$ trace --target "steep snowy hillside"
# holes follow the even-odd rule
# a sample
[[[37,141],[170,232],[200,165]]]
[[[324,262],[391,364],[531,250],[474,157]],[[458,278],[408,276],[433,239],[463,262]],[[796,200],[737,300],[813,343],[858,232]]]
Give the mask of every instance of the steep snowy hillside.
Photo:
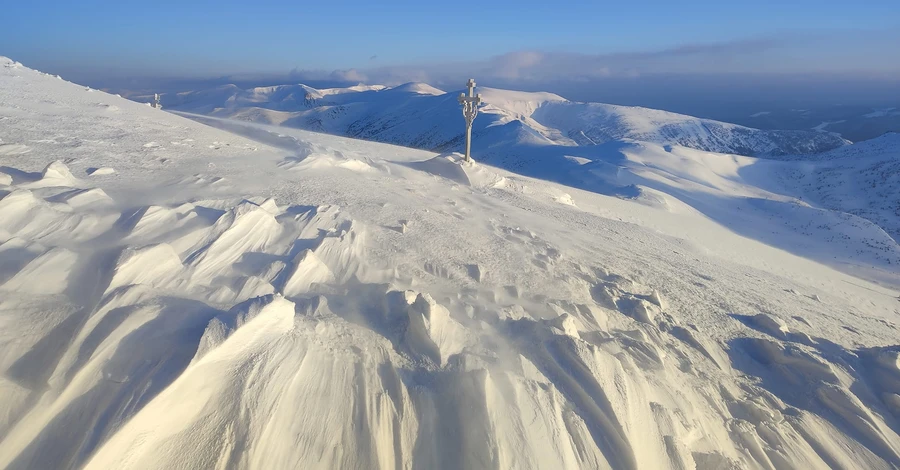
[[[803,224],[837,217],[752,185],[757,160],[647,143],[611,143],[596,160],[573,156],[568,160],[591,171],[598,186],[617,176],[616,154],[639,195],[635,200],[610,197],[428,152],[297,130],[206,118],[215,128],[44,75],[0,57],[0,467],[16,469],[286,468],[703,469],[837,468],[888,469],[900,466],[900,291],[834,270],[810,247],[827,248],[861,268],[879,255],[863,241],[874,232],[865,227],[838,227],[843,243],[824,242],[829,230]]]
[[[836,135],[810,131],[766,131],[710,120],[645,108],[571,102],[550,93],[532,93],[480,88],[486,104],[475,126],[475,152],[488,156],[503,153],[519,145],[590,146],[624,138],[724,153],[761,156],[816,153],[843,146],[846,142]],[[440,151],[461,149],[462,127],[456,92],[446,93],[424,84],[408,84],[393,88],[359,86],[345,89],[316,90],[303,85],[270,87],[242,90],[232,86],[163,96],[164,105],[178,110],[270,124],[276,124]]]
[[[877,138],[814,156],[815,161],[797,164],[782,164],[780,175],[783,186],[791,188],[806,201],[821,207],[849,213],[869,220],[879,225],[896,240],[900,242],[900,134],[890,133]]]

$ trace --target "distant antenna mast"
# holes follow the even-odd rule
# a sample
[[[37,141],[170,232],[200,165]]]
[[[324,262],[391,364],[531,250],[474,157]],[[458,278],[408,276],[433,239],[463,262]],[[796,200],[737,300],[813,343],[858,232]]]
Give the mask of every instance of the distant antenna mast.
[[[152,106],[153,108],[160,109],[162,108],[160,101],[160,96],[157,92],[155,95],[154,93],[154,102]]]
[[[474,90],[476,86],[474,79],[469,79],[467,84],[468,90],[468,97],[465,93],[461,93],[458,99],[459,103],[463,106],[463,115],[466,121],[466,138],[465,161],[471,163],[471,135],[473,122],[478,112],[478,105],[483,101],[480,94],[474,94]]]

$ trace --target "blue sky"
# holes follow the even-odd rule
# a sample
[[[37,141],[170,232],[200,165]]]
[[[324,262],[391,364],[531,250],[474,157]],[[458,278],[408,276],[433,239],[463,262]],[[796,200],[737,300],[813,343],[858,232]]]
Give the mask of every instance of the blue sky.
[[[613,61],[645,53],[640,66],[626,65],[609,73],[641,72],[649,60],[656,62],[647,70],[664,71],[668,67],[681,72],[707,72],[717,66],[713,56],[680,61],[678,53],[668,60],[656,54],[696,47],[719,51],[718,58],[729,57],[728,47],[738,48],[757,72],[783,72],[787,60],[797,69],[855,72],[894,71],[900,62],[899,43],[889,44],[900,35],[900,0],[836,1],[832,0],[752,1],[626,1],[622,2],[529,0],[452,2],[340,0],[314,2],[296,1],[127,1],[66,0],[12,1],[3,6],[3,26],[0,30],[0,53],[46,71],[61,70],[83,76],[95,74],[174,76],[194,76],[258,72],[358,70],[413,70],[422,65],[433,72],[472,62],[488,68],[496,58],[523,58],[522,51],[539,51],[543,61],[558,55],[577,57],[565,63],[576,69],[581,56]],[[735,61],[724,61],[722,71],[744,71]],[[552,62],[561,74],[568,72],[559,60]],[[361,73],[364,78],[379,74]]]

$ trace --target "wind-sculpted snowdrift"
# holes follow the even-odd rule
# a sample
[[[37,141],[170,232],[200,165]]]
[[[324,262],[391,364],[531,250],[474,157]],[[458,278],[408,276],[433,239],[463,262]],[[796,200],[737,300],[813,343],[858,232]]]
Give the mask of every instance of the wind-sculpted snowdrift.
[[[315,142],[271,136],[289,151],[250,146],[244,139],[120,99],[117,119],[98,119],[90,103],[114,99],[4,61],[0,74],[0,113],[12,102],[21,107],[2,135],[32,149],[0,162],[0,242],[0,468],[617,468],[890,468],[900,465],[897,293],[742,237],[661,194],[660,205],[601,196],[442,156],[323,136]],[[60,124],[30,106],[34,92],[83,113]],[[75,137],[80,145],[36,142],[31,133]],[[102,153],[119,129],[115,158]],[[81,177],[97,167],[115,168],[115,173]],[[167,144],[143,150],[150,140]],[[21,84],[12,98],[9,81]]]

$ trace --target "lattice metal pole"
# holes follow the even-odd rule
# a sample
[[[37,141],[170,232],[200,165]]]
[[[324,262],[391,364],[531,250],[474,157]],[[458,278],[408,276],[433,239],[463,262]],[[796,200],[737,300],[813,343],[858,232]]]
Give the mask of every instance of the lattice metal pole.
[[[478,112],[478,106],[482,101],[481,95],[473,93],[476,86],[474,79],[469,79],[467,84],[468,90],[468,97],[465,93],[461,93],[458,99],[459,103],[463,106],[463,115],[466,121],[466,135],[465,162],[471,162],[471,135],[473,122]]]

